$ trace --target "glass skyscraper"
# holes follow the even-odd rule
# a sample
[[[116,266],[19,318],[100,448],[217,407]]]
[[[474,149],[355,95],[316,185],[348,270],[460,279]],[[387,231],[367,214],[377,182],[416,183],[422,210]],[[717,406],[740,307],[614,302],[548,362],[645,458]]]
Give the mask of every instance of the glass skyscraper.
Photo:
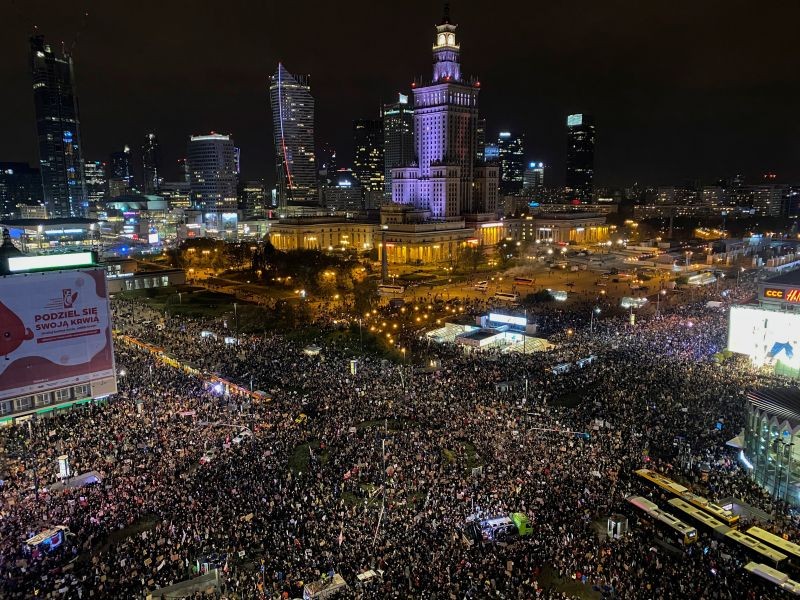
[[[280,62],[276,72],[271,76],[269,93],[273,119],[273,134],[275,146],[278,203],[280,207],[295,205],[315,205],[319,203],[316,190],[316,171],[314,137],[314,99],[310,91],[309,77],[291,75]]]
[[[510,132],[504,131],[499,133],[497,145],[500,165],[500,190],[503,195],[516,195],[522,191],[525,166],[524,157],[524,137],[520,135],[514,135]]]
[[[31,62],[40,165],[44,201],[49,217],[66,217],[83,216],[86,211],[87,198],[81,147],[80,124],[74,82],[73,62],[69,55],[58,56],[45,41],[42,35],[31,37]]]
[[[565,199],[569,201],[577,199],[584,203],[591,202],[593,191],[594,155],[595,143],[595,129],[592,117],[584,114],[574,114],[567,117],[567,151],[565,189],[567,195]]]
[[[367,192],[383,192],[384,186],[384,147],[383,124],[381,120],[360,119],[353,122],[354,145],[354,165],[353,172],[362,189]]]
[[[155,133],[148,133],[145,138],[141,151],[142,155],[143,177],[143,194],[157,194],[159,190],[162,176],[161,172],[160,157],[160,147]]]
[[[392,169],[409,165],[415,160],[413,110],[408,95],[398,94],[398,101],[391,104],[384,105],[383,115],[384,175],[384,196],[390,199],[392,188]]]
[[[88,200],[90,204],[96,206],[105,200],[107,191],[106,165],[100,161],[85,161],[85,176]]]

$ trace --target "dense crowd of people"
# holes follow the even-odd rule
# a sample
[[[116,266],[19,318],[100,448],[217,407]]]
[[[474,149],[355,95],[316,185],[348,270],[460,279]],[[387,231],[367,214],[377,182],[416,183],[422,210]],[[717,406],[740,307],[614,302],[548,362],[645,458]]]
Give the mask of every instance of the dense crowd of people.
[[[742,551],[713,539],[706,531],[688,551],[655,542],[654,532],[625,499],[642,494],[661,504],[667,499],[632,473],[645,465],[694,485],[713,499],[733,495],[775,516],[770,528],[796,534],[793,516],[751,483],[726,441],[742,429],[744,391],[761,377],[742,361],[715,362],[711,357],[725,346],[726,313],[705,308],[706,295],[700,294],[631,324],[627,315],[605,316],[591,326],[556,307],[541,308],[556,349],[538,354],[465,353],[447,345],[431,350],[409,330],[401,340],[413,353],[424,348],[439,360],[435,370],[393,363],[335,342],[322,342],[319,356],[303,352],[304,344],[276,332],[241,336],[231,345],[227,323],[162,315],[133,300],[113,301],[115,329],[162,350],[185,367],[166,364],[162,356],[117,337],[116,354],[120,392],[105,401],[0,431],[8,473],[0,490],[0,595],[10,598],[131,598],[218,569],[218,598],[302,598],[304,585],[336,573],[345,578],[347,598],[579,598],[578,587],[618,598],[772,599],[784,593],[746,573]],[[469,540],[464,528],[470,518],[516,514],[527,514],[533,534],[496,543]],[[68,454],[74,474],[96,471],[102,480],[87,486],[53,490],[57,456]],[[64,544],[53,553],[32,552],[25,540],[55,524],[70,529]],[[606,517],[617,512],[631,516],[631,531],[618,540],[605,535]],[[753,288],[745,284],[731,289],[724,302],[745,297]],[[711,465],[709,481],[699,481],[698,464]],[[597,358],[581,369],[574,362],[589,355]],[[570,371],[556,372],[554,365],[572,363]],[[219,377],[242,385],[226,389]]]

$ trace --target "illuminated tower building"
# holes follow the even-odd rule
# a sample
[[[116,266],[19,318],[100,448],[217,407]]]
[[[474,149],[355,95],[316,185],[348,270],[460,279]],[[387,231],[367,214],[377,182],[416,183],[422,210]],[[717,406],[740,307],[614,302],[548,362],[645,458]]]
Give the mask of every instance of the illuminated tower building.
[[[574,114],[567,117],[567,151],[565,189],[567,193],[567,200],[577,199],[584,203],[591,202],[593,189],[594,152],[595,146],[595,129],[593,120],[590,116],[582,114]]]
[[[74,84],[73,62],[69,55],[57,56],[40,34],[31,38],[31,62],[40,167],[44,202],[49,216],[56,217],[84,216],[87,199],[84,172],[84,165],[81,152],[80,122]]]
[[[279,208],[294,205],[317,205],[319,202],[316,189],[316,168],[314,150],[314,99],[311,94],[308,77],[291,75],[280,62],[275,74],[271,76],[269,93],[273,119],[273,133],[276,156],[277,193]]]
[[[417,164],[393,170],[392,201],[398,204],[410,204],[430,212],[431,219],[442,220],[480,211],[493,212],[494,208],[481,201],[479,206],[474,202],[475,168],[477,152],[478,107],[479,81],[466,79],[462,76],[460,62],[460,47],[456,41],[456,25],[450,22],[449,11],[446,4],[443,21],[436,27],[436,35],[433,47],[433,72],[431,81],[414,87],[414,128]],[[481,190],[489,189],[492,185],[482,181]],[[481,180],[488,174],[482,171]]]

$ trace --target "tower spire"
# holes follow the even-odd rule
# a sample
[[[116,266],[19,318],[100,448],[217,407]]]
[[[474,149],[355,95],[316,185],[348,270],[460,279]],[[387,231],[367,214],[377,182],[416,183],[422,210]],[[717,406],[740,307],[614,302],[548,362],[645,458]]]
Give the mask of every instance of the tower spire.
[[[444,3],[442,24],[449,24],[450,22],[450,5],[449,1],[445,1]]]

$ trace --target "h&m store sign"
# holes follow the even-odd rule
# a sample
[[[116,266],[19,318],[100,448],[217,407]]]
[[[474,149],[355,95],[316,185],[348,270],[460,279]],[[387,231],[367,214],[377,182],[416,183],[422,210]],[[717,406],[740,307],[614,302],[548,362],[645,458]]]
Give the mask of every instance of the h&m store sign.
[[[794,303],[800,303],[800,288],[774,288],[766,287],[763,292],[763,298],[770,300],[777,300]]]

